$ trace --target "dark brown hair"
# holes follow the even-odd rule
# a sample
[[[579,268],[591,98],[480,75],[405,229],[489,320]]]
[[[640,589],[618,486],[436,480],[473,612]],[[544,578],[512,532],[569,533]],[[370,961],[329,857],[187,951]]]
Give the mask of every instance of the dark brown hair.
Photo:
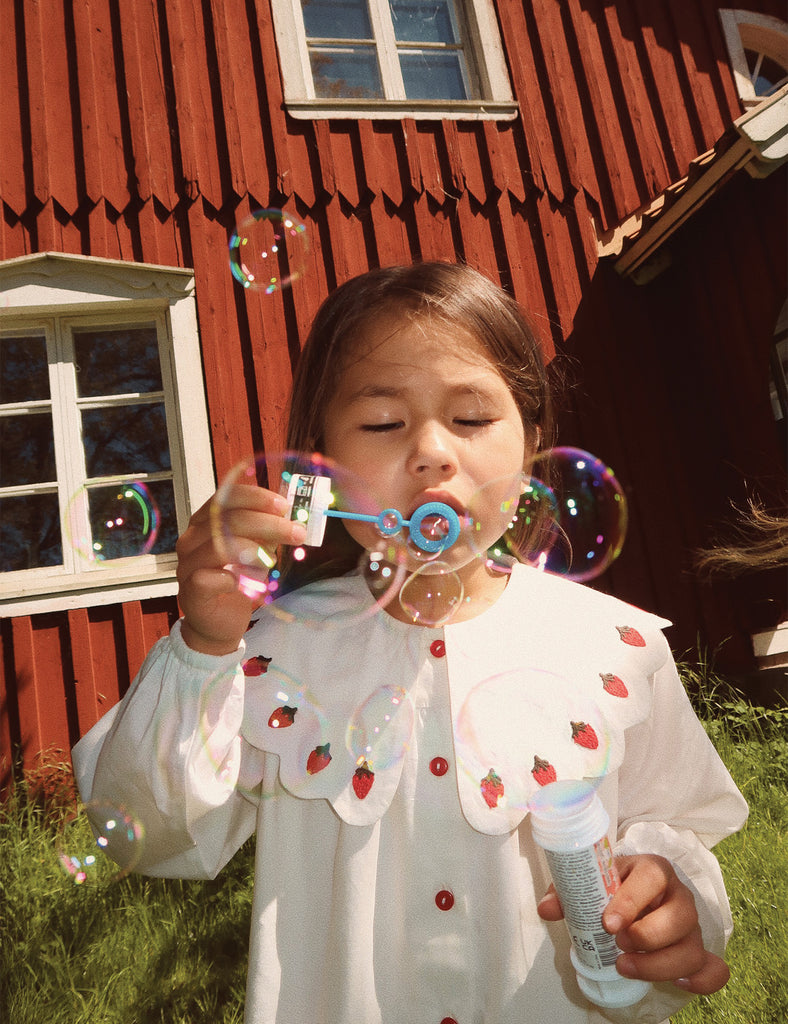
[[[736,532],[728,541],[696,553],[695,564],[699,571],[710,574],[723,574],[734,576],[748,572],[788,566],[788,516],[770,513],[758,501],[750,500],[748,510],[742,511],[733,506],[737,516]]]
[[[470,266],[460,263],[428,262],[371,270],[344,283],[325,300],[316,315],[295,371],[287,435],[287,449],[298,453],[322,450],[326,411],[358,338],[380,315],[393,313],[418,320],[423,317],[470,334],[482,344],[507,384],[520,411],[528,442],[546,448],[553,444],[554,420],[549,380],[539,341],[523,310],[507,292]],[[331,520],[322,552],[310,552],[310,562],[320,560],[323,568],[318,575],[334,575],[355,566],[359,551],[348,547],[349,538],[337,520]],[[285,553],[283,571],[290,571],[289,558]]]

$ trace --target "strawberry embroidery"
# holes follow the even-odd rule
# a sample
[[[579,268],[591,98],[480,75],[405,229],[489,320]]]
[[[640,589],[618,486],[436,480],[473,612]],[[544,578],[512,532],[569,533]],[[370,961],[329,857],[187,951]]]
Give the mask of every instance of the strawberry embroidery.
[[[298,709],[294,707],[290,707],[285,705],[274,710],[267,721],[270,728],[286,728],[292,725]]]
[[[496,808],[500,799],[504,794],[504,786],[501,779],[492,767],[488,773],[481,781],[480,786],[482,795],[489,808]]]
[[[556,781],[557,777],[555,768],[547,761],[535,755],[534,760],[534,765],[531,771],[536,782],[541,786],[543,786]]]
[[[572,740],[579,745],[592,750],[598,748],[598,738],[594,730],[589,724],[582,722],[571,722],[572,734]]]
[[[632,646],[641,647],[646,646],[646,642],[640,633],[632,627],[628,626],[616,626],[621,640],[625,643]]]
[[[326,768],[332,759],[330,752],[330,742],[323,745],[318,745],[309,755],[306,768],[307,773],[311,775],[316,774]]]
[[[266,673],[269,665],[272,659],[258,655],[249,659],[242,664],[242,669],[245,676],[254,677],[259,676]]]
[[[603,687],[606,692],[614,696],[625,698],[628,696],[628,690],[625,684],[621,678],[611,673],[599,673],[603,683]]]
[[[355,770],[352,781],[352,786],[357,798],[361,800],[365,799],[373,785],[374,779],[374,773],[370,768],[366,760]]]

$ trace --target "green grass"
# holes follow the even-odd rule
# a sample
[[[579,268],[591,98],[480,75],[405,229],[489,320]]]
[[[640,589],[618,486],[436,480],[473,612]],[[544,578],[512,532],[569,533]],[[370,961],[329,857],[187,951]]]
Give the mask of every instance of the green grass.
[[[70,802],[68,775],[49,772],[19,786],[0,808],[0,1021],[7,1024],[238,1024],[242,1021],[254,848],[252,839],[214,882],[145,879],[134,875],[106,884],[75,884],[58,864],[62,811]],[[701,718],[752,810],[746,829],[716,847],[731,900],[736,929],[728,951],[732,980],[721,993],[696,999],[672,1020],[677,1024],[784,1024],[788,1019],[788,710],[755,708],[714,678],[707,666],[682,665],[682,672]],[[92,840],[84,824],[85,851]]]
[[[697,998],[671,1020],[676,1024],[784,1024],[788,1019],[788,708],[761,708],[750,705],[740,694],[711,677],[706,667],[680,666],[697,711],[729,771],[750,805],[750,816],[744,829],[714,848],[720,862],[733,913],[734,933],[725,956],[732,971],[727,987],[711,996]]]

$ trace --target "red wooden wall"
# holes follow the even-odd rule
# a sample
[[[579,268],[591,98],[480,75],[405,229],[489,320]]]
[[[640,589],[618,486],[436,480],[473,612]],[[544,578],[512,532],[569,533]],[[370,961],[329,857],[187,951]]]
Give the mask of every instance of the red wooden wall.
[[[714,1],[708,0],[499,0],[496,6],[520,116],[511,122],[293,120],[284,110],[269,0],[26,0],[0,4],[0,200],[0,259],[47,250],[193,267],[216,469],[219,478],[242,454],[279,444],[293,356],[321,299],[339,282],[371,266],[423,258],[463,259],[504,283],[538,320],[547,352],[570,347],[589,380],[569,422],[617,467],[622,478],[648,487],[635,442],[655,426],[648,387],[639,396],[634,426],[621,424],[619,403],[599,397],[623,376],[624,363],[608,378],[604,369],[635,323],[647,323],[650,301],[597,263],[595,227],[610,229],[688,171],[690,160],[709,148],[740,112]],[[5,620],[0,627],[0,751],[22,742],[27,760],[51,745],[65,750],[125,688],[149,644],[164,632],[177,611],[174,602],[157,601]],[[296,287],[267,297],[238,288],[227,269],[227,240],[235,223],[249,211],[265,206],[293,208],[308,224],[311,246],[306,275]],[[711,613],[695,594],[671,609],[670,571],[648,534],[665,515],[638,494],[630,558],[645,554],[647,579],[625,561],[610,585],[674,617],[687,611],[691,632]],[[752,233],[755,262],[770,261],[769,242]],[[748,0],[748,8],[783,17],[779,2]],[[639,366],[640,337],[633,337],[628,362]],[[685,457],[674,473],[691,473]]]

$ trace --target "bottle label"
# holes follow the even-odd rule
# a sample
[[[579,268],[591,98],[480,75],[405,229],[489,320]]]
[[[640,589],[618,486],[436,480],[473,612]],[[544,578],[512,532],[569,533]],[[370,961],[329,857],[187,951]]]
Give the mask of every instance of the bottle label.
[[[609,841],[606,836],[590,847],[566,852],[545,851],[554,885],[562,906],[566,923],[578,961],[586,967],[595,970],[612,966],[621,952],[617,946],[614,937],[604,930],[601,919],[605,907],[620,884]]]
[[[324,512],[329,508],[331,500],[331,481],[329,477],[295,473],[290,477],[287,493],[287,499],[290,504],[289,518],[301,522],[306,526],[306,538],[304,542],[305,546],[321,546],[327,522]]]

